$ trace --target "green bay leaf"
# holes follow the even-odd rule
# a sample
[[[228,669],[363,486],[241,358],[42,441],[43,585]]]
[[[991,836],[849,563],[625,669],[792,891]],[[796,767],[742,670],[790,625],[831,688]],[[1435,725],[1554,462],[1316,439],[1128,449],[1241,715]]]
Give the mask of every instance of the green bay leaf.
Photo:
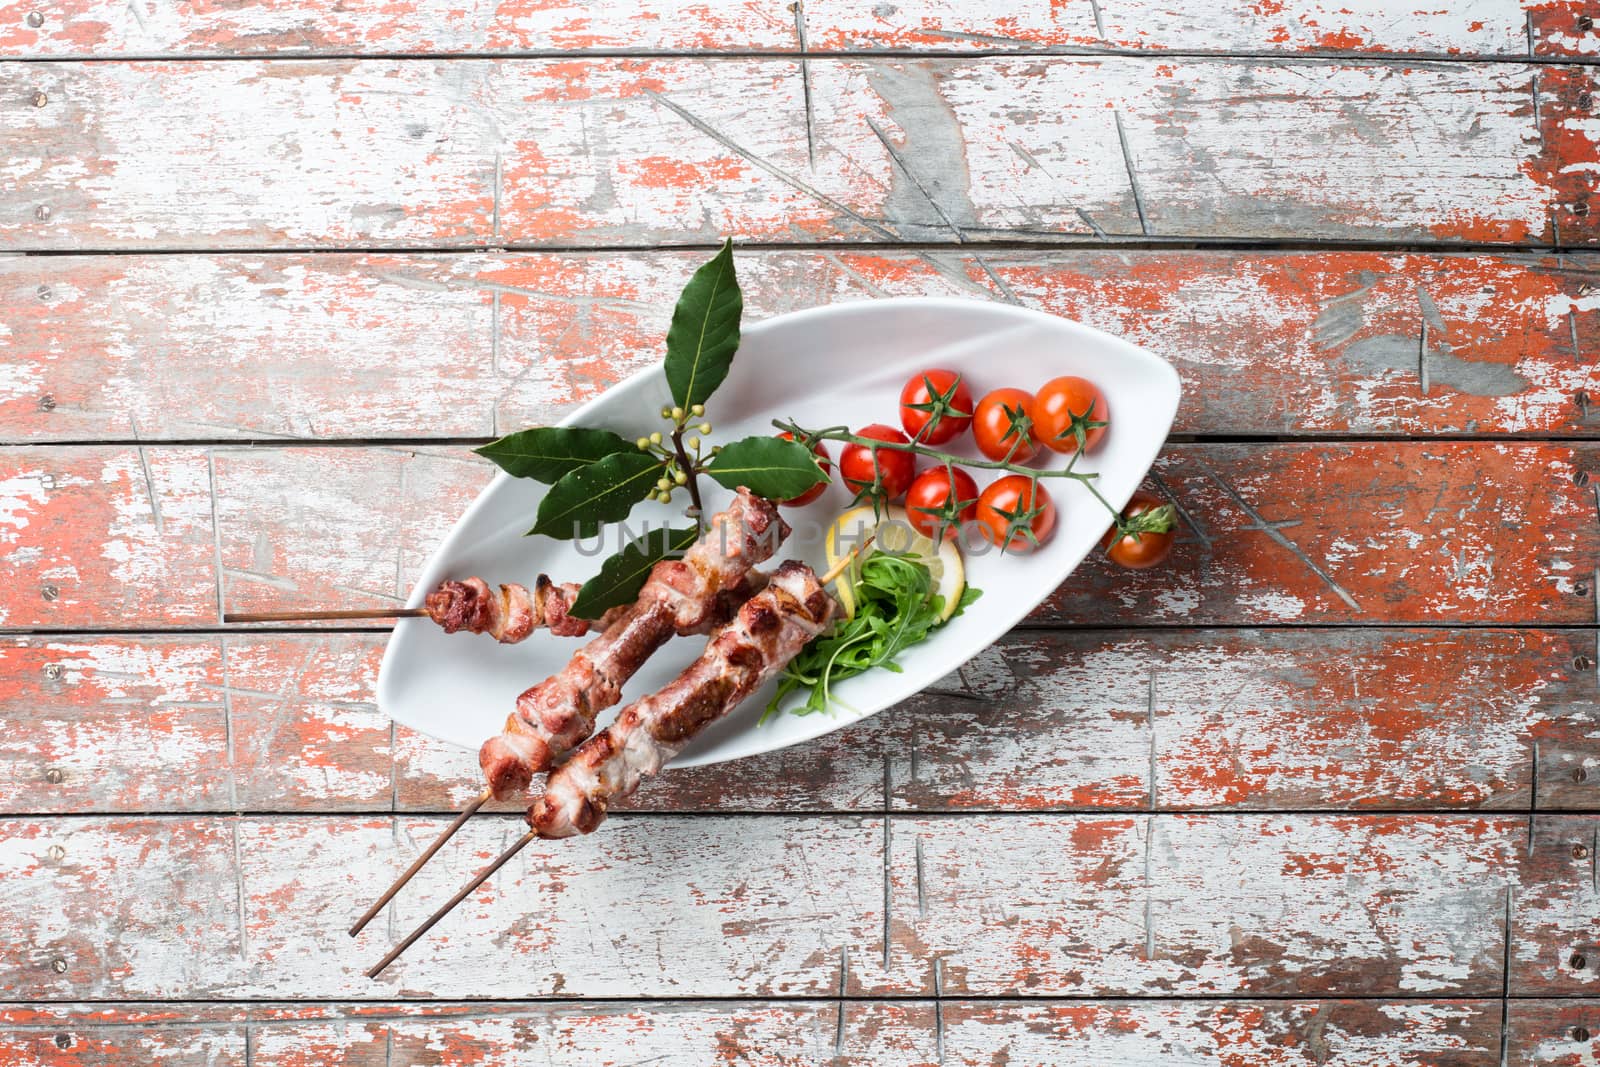
[[[754,436],[724,446],[705,470],[720,484],[732,490],[742,486],[759,496],[776,501],[794,498],[820,482],[827,480],[812,451],[797,442],[774,437]]]
[[[730,239],[714,258],[699,268],[686,286],[674,310],[668,334],[664,369],[675,404],[685,409],[706,402],[726,376],[739,345],[742,296],[736,277]]]
[[[594,619],[613,607],[632,603],[637,597],[655,564],[663,559],[680,557],[699,537],[699,528],[691,526],[683,529],[655,529],[634,540],[603,563],[598,574],[585,583],[568,611],[579,618]]]
[[[635,444],[608,430],[574,427],[536,427],[509,434],[475,450],[511,475],[550,484],[574,470],[611,455],[635,450]]]
[[[563,540],[594,536],[604,524],[626,518],[633,506],[655,488],[665,464],[660,458],[635,449],[614,454],[569,472],[555,482],[540,504],[535,525],[529,532]]]

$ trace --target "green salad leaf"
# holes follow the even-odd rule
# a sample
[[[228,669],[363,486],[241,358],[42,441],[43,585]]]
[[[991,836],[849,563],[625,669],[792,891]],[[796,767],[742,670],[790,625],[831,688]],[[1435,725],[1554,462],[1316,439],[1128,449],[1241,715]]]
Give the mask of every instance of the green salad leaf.
[[[920,556],[873,553],[862,563],[856,585],[857,609],[853,618],[841,621],[832,631],[813,640],[793,659],[780,677],[778,688],[762,718],[776,714],[789,694],[808,689],[806,701],[791,710],[800,715],[826,710],[832,702],[831,687],[838,682],[876,667],[900,672],[896,658],[906,649],[922,641],[942,624],[943,597],[936,593],[932,572]],[[967,586],[953,617],[958,616],[982,594],[980,590]]]

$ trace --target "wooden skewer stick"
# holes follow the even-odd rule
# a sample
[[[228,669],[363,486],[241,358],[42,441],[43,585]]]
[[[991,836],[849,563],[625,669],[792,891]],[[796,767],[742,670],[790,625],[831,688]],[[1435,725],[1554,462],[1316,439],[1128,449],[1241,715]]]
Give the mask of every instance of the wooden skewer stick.
[[[424,935],[457,905],[487,880],[502,866],[538,836],[530,830],[504,851],[488,866],[463,887],[458,892],[401,942],[392,949],[379,963],[366,972],[368,978],[375,978],[416,941]]]
[[[491,791],[486,788],[478,797],[462,810],[451,824],[409,866],[370,907],[356,922],[349,931],[350,936],[355,937],[440,849],[491,796]]]
[[[363,609],[250,613],[228,613],[223,616],[224,623],[251,623],[377,619],[414,617],[425,617],[429,614],[426,608],[400,608],[396,609]]]
[[[368,978],[375,978],[407,949],[425,934],[454,908],[537,836],[537,832],[530,831],[510,846],[393,949],[374,967],[367,972]],[[477,803],[463,812],[439,840],[424,853],[351,932],[355,933],[433,854],[443,843],[488,796],[487,790]],[[819,578],[819,584],[826,585],[836,580],[872,542],[873,537],[869,536]]]

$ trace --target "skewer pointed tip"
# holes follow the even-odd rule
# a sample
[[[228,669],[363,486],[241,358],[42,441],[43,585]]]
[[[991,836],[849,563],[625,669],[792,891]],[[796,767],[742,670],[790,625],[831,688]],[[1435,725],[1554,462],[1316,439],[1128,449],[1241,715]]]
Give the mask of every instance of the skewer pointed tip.
[[[413,861],[408,867],[355,923],[349,930],[349,936],[354,937],[369,924],[422,867],[426,864],[461,827],[491,797],[491,791],[487,788],[457,815],[454,821],[439,834],[428,848]]]
[[[377,964],[364,973],[370,979],[376,979],[387,967],[442,919],[462,901],[486,881],[502,866],[537,837],[536,832],[530,830],[505,850],[443,905],[394,948]]]

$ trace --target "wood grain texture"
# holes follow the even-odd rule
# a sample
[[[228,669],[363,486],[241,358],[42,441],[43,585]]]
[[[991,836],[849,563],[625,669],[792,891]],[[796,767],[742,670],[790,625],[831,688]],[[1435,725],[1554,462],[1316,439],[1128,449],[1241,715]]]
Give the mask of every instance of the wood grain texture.
[[[1468,57],[1589,54],[1591,34],[1576,27],[1581,4],[1484,0],[1450,7],[1378,0],[1316,0],[1203,8],[1160,0],[1100,0],[1094,5],[1025,0],[998,8],[936,0],[866,5],[834,0],[808,0],[800,17],[743,3],[657,0],[625,9],[563,3],[505,2],[483,7],[451,2],[347,3],[334,12],[308,10],[273,0],[219,9],[171,7],[144,0],[130,7],[103,0],[78,0],[53,6],[40,27],[29,26],[25,14],[41,8],[19,0],[0,7],[0,56],[59,57],[298,55],[557,51],[578,54],[610,50],[696,52],[799,49],[802,18],[810,53],[889,50],[982,52],[1107,50],[1372,54]]]
[[[940,960],[942,987],[953,994],[1013,995],[1155,993],[1180,996],[1231,993],[1313,994],[1383,993],[1498,995],[1502,985],[1506,903],[1526,840],[1526,820],[1467,816],[1243,816],[1144,816],[897,818],[891,822],[891,974],[932,986],[931,962]],[[971,845],[976,840],[1004,840],[1011,862]]]
[[[892,817],[813,816],[639,817],[622,814],[595,837],[532,845],[377,983],[360,975],[377,953],[521,831],[521,820],[480,818],[398,898],[391,921],[350,942],[342,932],[374,884],[373,872],[396,869],[434,834],[442,819],[310,817],[92,818],[14,819],[0,823],[0,900],[8,941],[28,948],[0,960],[0,984],[12,999],[508,997],[774,996],[899,993],[964,995],[1222,994],[1499,996],[1509,893],[1519,896],[1528,820],[1514,817],[1293,815]]]
[[[1600,459],[1587,444],[1402,443],[1173,445],[1156,464],[1157,488],[1181,505],[1188,529],[1163,570],[1130,574],[1093,555],[1032,619],[1097,624],[1249,625],[1264,622],[1587,624],[1595,620],[1594,571],[1599,539],[1595,485],[1574,478],[1600,472]],[[0,593],[0,625],[15,628],[103,628],[216,625],[219,600],[231,611],[384,607],[401,603],[423,562],[490,477],[491,466],[459,448],[133,448],[0,448],[0,555],[15,577]],[[1061,497],[1062,507],[1099,507],[1083,492]],[[208,482],[215,482],[215,543]]]
[[[734,59],[194,62],[0,66],[0,97],[46,104],[0,111],[0,142],[15,189],[0,208],[0,237],[14,250],[672,244],[735,236],[752,241],[976,241],[1108,236],[1506,242],[1588,242],[1599,214],[1575,207],[1594,137],[1577,102],[1587,74],[1502,64],[1459,66],[1313,65],[1193,60],[1154,65],[1142,60],[813,60]],[[1548,79],[1540,108],[1534,108],[1535,79]]]
[[[548,421],[661,357],[671,307],[701,252],[635,254],[235,255],[0,257],[0,312],[11,356],[0,376],[0,439],[18,442],[292,437],[308,439],[474,437]],[[1374,253],[999,251],[976,254],[842,251],[741,253],[738,262],[750,320],[833,302],[889,296],[949,296],[1012,301],[1094,325],[1147,347],[1177,367],[1185,389],[1175,433],[1345,434],[1358,433],[1592,434],[1600,430],[1600,407],[1573,402],[1579,389],[1600,395],[1590,360],[1600,343],[1600,297],[1590,291],[1598,277],[1575,257],[1385,255]]]
[[[1593,1000],[1514,1001],[1511,1006],[1508,1021],[1508,1067],[1578,1067],[1595,1062],[1600,1053],[1600,1004]]]
[[[1600,779],[1573,782],[1574,768],[1600,766],[1593,673],[1572,670],[1573,658],[1593,653],[1592,635],[1567,631],[1180,631],[1172,633],[1016,632],[922,695],[891,711],[810,744],[718,767],[668,772],[626,806],[651,811],[882,811],[885,785],[896,810],[1292,809],[1525,809],[1536,786],[1540,807],[1594,808]],[[384,634],[23,637],[0,642],[0,720],[27,725],[0,736],[0,811],[12,814],[227,811],[439,811],[461,806],[482,788],[474,755],[394,725],[371,703]]]
[[[97,1067],[155,1060],[178,1067],[244,1067],[248,1038],[251,1062],[266,1067],[298,1067],[337,1061],[355,1067],[428,1067],[479,1062],[566,1067],[648,1063],[671,1067],[735,1064],[782,1067],[821,1063],[867,1067],[1044,1063],[1059,1067],[1158,1067],[1209,1062],[1234,1067],[1465,1067],[1494,1061],[1500,1049],[1500,1005],[1480,1000],[1330,1001],[1055,1003],[979,1002],[954,998],[941,1001],[809,1003],[779,1001],[695,1004],[648,1002],[545,1004],[382,1003],[306,1005],[43,1005],[0,1009],[1,1052],[49,1067]],[[1592,1005],[1520,1000],[1511,1006],[1513,1025],[1532,1032],[1562,1016],[1594,1011]],[[1559,1038],[1510,1063],[1521,1067],[1582,1061],[1552,1058]]]
[[[1537,818],[1525,865],[1524,884],[1517,890],[1512,944],[1510,988],[1512,992],[1536,995],[1593,995],[1600,986],[1600,881],[1596,867],[1600,844],[1600,817],[1572,815]],[[1590,774],[1598,764],[1589,760]]]

